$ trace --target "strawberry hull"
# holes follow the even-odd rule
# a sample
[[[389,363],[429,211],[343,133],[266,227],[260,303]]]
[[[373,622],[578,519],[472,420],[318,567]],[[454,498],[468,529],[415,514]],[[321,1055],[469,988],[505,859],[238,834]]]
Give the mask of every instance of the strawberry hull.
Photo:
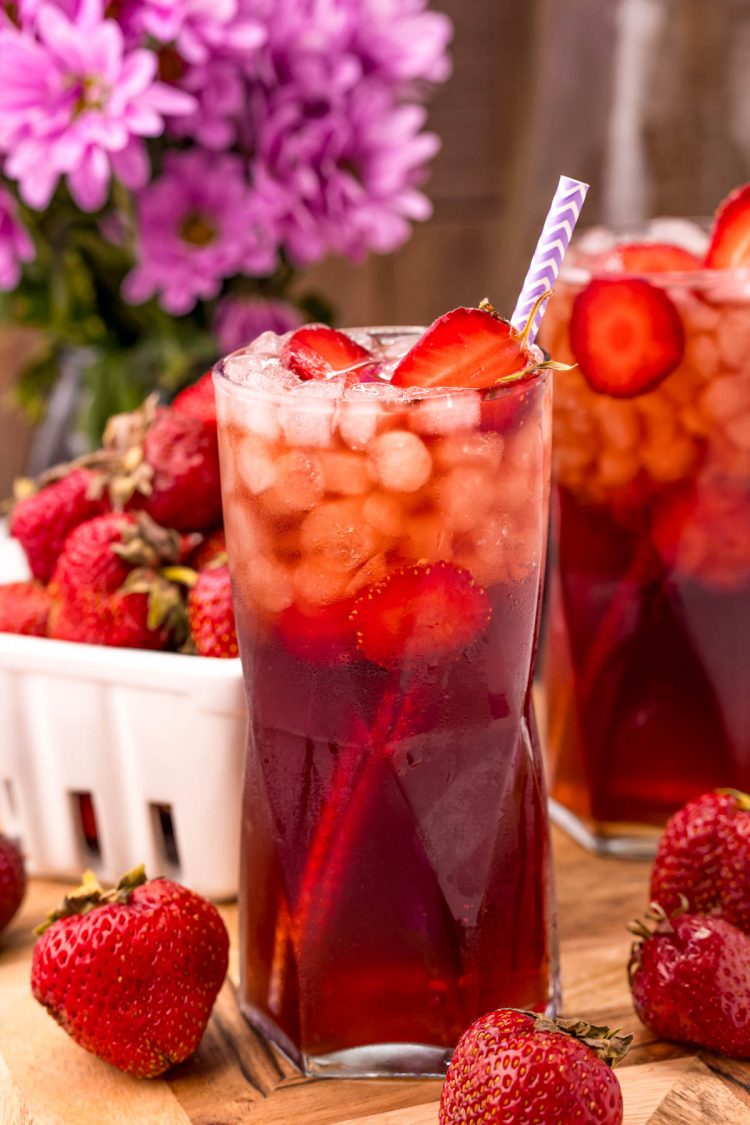
[[[650,275],[637,280],[671,303],[684,332],[684,355],[658,384],[624,399],[597,392],[585,372],[570,372],[556,384],[555,422],[554,563],[551,576],[545,669],[552,795],[556,816],[583,842],[597,850],[634,854],[652,853],[660,826],[682,804],[712,788],[750,786],[750,731],[747,720],[747,638],[750,627],[750,304],[743,274],[703,269],[688,273]],[[571,330],[572,311],[582,292],[603,282],[582,260],[560,287],[547,316],[545,344],[560,360],[576,359],[576,335],[588,330],[584,323]],[[659,321],[643,319],[640,346],[650,350],[649,334],[659,335]]]
[[[465,1026],[498,1004],[551,1011],[558,989],[550,912],[550,861],[545,793],[530,695],[544,552],[549,388],[544,374],[505,394],[517,405],[515,431],[505,411],[503,436],[492,425],[494,405],[472,392],[410,398],[404,390],[363,395],[367,410],[350,388],[317,399],[315,419],[288,420],[294,384],[287,394],[256,396],[219,374],[216,381],[228,550],[250,714],[245,783],[241,888],[242,1002],[244,1013],[313,1074],[440,1073]],[[366,345],[380,359],[377,337]]]

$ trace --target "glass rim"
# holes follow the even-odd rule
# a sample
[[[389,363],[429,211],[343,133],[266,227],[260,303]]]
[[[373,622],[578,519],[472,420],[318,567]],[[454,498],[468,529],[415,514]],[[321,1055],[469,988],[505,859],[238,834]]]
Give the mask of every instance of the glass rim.
[[[600,278],[607,280],[619,279],[628,280],[642,279],[660,287],[693,288],[709,288],[716,284],[720,285],[733,283],[750,286],[750,265],[719,268],[704,266],[687,270],[662,271],[628,270],[615,266],[586,265],[576,261],[576,251],[586,255],[585,238],[593,230],[600,230],[612,235],[613,244],[609,252],[617,245],[638,242],[666,243],[670,240],[664,235],[647,235],[656,223],[688,223],[701,229],[708,235],[715,221],[715,215],[658,215],[616,223],[597,223],[582,230],[571,244],[569,256],[561,263],[559,281],[577,284]]]
[[[262,402],[266,404],[281,405],[294,401],[295,409],[304,408],[314,409],[324,402],[346,403],[345,410],[370,409],[376,401],[381,409],[394,411],[416,405],[425,400],[434,401],[439,398],[455,398],[462,395],[478,395],[484,400],[495,401],[518,389],[543,380],[548,376],[550,355],[538,344],[531,345],[537,361],[534,365],[503,377],[503,382],[486,388],[454,387],[441,387],[423,388],[418,386],[402,388],[405,395],[393,399],[370,397],[364,391],[360,397],[332,397],[310,395],[307,400],[294,394],[294,389],[270,389],[247,386],[229,376],[224,367],[228,360],[249,355],[255,341],[250,343],[221,357],[211,368],[214,381],[230,393],[249,401]],[[417,339],[426,332],[425,326],[409,325],[402,326],[387,325],[380,326],[345,328],[340,330],[356,338],[363,335],[398,338],[412,336]],[[376,382],[357,384],[362,387],[391,385],[383,379],[382,383]],[[364,364],[357,364],[343,371],[355,370]],[[315,385],[300,381],[299,386]]]

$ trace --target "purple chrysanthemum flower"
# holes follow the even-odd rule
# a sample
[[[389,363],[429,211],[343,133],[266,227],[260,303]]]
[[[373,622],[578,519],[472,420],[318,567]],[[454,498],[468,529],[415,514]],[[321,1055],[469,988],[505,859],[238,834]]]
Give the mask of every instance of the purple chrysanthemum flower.
[[[0,185],[0,290],[9,291],[15,289],[20,279],[22,263],[31,261],[35,256],[35,249],[32,239],[18,218],[16,202],[8,191]]]
[[[442,82],[449,76],[451,68],[447,48],[452,36],[452,24],[444,14],[427,10],[426,0],[363,0],[358,6],[357,16],[353,23],[352,48],[362,56],[367,74],[373,71],[396,82],[426,81],[432,83]]]
[[[222,353],[228,353],[246,345],[264,332],[269,331],[281,335],[297,327],[304,321],[300,311],[287,302],[282,300],[257,297],[239,297],[229,296],[220,301],[214,322],[214,329]]]
[[[103,18],[102,0],[80,0],[74,20],[59,8],[45,2],[35,18],[35,34],[9,27],[0,30],[0,148],[7,152],[6,174],[18,181],[22,197],[31,206],[42,210],[48,203],[61,176],[66,175],[71,194],[83,210],[96,210],[105,202],[112,171],[129,187],[141,186],[148,177],[147,155],[140,138],[161,135],[164,125],[163,116],[192,111],[195,105],[191,96],[155,80],[157,59],[151,50],[125,50],[122,31],[115,21]]]
[[[238,274],[256,275],[270,273],[276,264],[276,234],[270,212],[256,192],[248,186],[241,158],[229,154],[219,155],[196,149],[167,155],[162,175],[140,192],[137,203],[138,219],[137,265],[125,279],[123,290],[126,300],[137,304],[158,293],[162,307],[179,316],[191,311],[197,300],[216,297],[225,278]]]
[[[152,37],[161,43],[172,44],[187,62],[200,64],[222,55],[250,56],[266,40],[266,31],[262,23],[242,0],[120,0],[116,15],[129,37],[140,34]]]
[[[417,189],[424,177],[424,165],[440,147],[436,135],[421,131],[427,116],[423,106],[396,103],[389,87],[373,80],[362,82],[328,102],[322,95],[313,100],[292,85],[269,91],[256,105],[255,125],[257,153],[253,166],[254,182],[271,207],[275,208],[282,238],[291,260],[300,265],[313,263],[330,250],[357,259],[370,250],[389,252],[401,245],[409,235],[411,221],[427,219],[432,211],[428,198]]]
[[[179,80],[180,88],[191,94],[197,103],[195,111],[187,115],[169,120],[169,131],[172,135],[193,138],[207,148],[218,151],[231,147],[237,137],[239,120],[245,109],[247,95],[241,70],[236,62],[223,59],[217,59],[207,64],[187,67]]]

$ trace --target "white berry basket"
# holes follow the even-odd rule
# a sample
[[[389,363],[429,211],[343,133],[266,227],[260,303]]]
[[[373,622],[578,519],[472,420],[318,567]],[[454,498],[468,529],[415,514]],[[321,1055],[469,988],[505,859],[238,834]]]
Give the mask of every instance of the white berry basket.
[[[76,879],[89,867],[103,880],[111,881],[136,864],[144,861],[149,875],[166,875],[217,901],[234,897],[238,888],[242,777],[246,723],[245,699],[239,659],[225,660],[70,643],[0,633],[0,830],[20,840],[30,873]],[[0,536],[0,582],[25,578],[23,559],[15,544]]]

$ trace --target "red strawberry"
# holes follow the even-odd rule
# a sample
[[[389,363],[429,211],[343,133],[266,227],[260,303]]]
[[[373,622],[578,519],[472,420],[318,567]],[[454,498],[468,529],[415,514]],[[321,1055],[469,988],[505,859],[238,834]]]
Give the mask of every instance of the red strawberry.
[[[658,385],[682,360],[685,344],[685,333],[678,311],[666,293],[641,279],[595,279],[575,297],[570,322],[570,345],[576,360],[592,390],[615,397],[631,397],[642,394]]]
[[[702,262],[698,257],[682,247],[667,243],[652,242],[654,243],[628,243],[615,247],[613,251],[613,258],[622,270],[630,274],[695,271],[702,268]]]
[[[26,886],[26,877],[23,857],[16,845],[6,837],[0,834],[0,932],[7,926],[18,910],[24,897]]]
[[[366,657],[384,667],[392,667],[415,660],[433,662],[454,658],[471,645],[487,626],[492,612],[487,594],[474,580],[468,571],[444,561],[431,564],[419,564],[394,571],[380,583],[369,588],[356,599],[350,618],[356,629],[357,646]]]
[[[533,1122],[586,1125],[621,1125],[624,1116],[621,1090],[612,1068],[626,1053],[633,1037],[580,1021],[556,1020],[510,1009],[501,1009],[479,1018],[461,1037],[448,1068],[439,1106],[439,1125],[529,1125]]]
[[[194,383],[189,385],[179,392],[172,402],[172,409],[179,413],[196,417],[214,429],[217,424],[216,407],[212,373],[210,369]]]
[[[662,835],[652,871],[650,895],[669,915],[680,906],[681,896],[686,897],[690,911],[703,914],[715,914],[750,934],[750,795],[728,790],[704,794],[686,805],[670,818]]]
[[[639,921],[629,927],[640,939],[632,948],[628,970],[634,1006],[639,1017],[658,1037],[706,1047],[737,1058],[750,1058],[750,937],[723,919],[704,914],[673,914],[671,920],[655,902],[646,914],[647,919],[655,923],[653,931]]]
[[[707,267],[717,269],[728,269],[750,266],[750,182],[734,190],[722,202],[717,210],[705,263]]]
[[[356,657],[355,628],[350,618],[354,600],[348,599],[305,611],[294,603],[279,615],[276,625],[277,633],[285,647],[296,656],[313,664],[330,665],[349,662]]]
[[[54,574],[52,586],[55,596],[49,619],[49,635],[57,639],[121,647],[163,649],[169,642],[172,630],[178,628],[183,607],[179,589],[171,583],[160,581],[156,569],[162,562],[179,562],[193,548],[192,540],[157,528],[145,518],[126,513],[109,513],[80,526],[68,538]]]
[[[519,374],[534,366],[537,362],[522,336],[508,322],[494,314],[492,307],[484,304],[479,308],[457,308],[438,318],[404,356],[395,368],[391,382],[398,387],[448,387],[481,389],[490,387],[509,376]]]
[[[303,380],[326,379],[337,373],[355,367],[363,370],[373,358],[372,353],[345,334],[322,324],[310,324],[295,330],[282,348],[281,362]]]
[[[148,428],[142,445],[145,461],[150,470],[146,495],[136,491],[128,507],[147,511],[158,524],[182,531],[200,531],[215,527],[221,523],[222,512],[217,439],[215,430],[197,418],[165,408],[158,408],[154,422]]]
[[[116,889],[105,894],[92,876],[65,898],[62,909],[53,912],[34,949],[31,978],[32,994],[79,1045],[116,1067],[138,1077],[155,1077],[189,1056],[197,1048],[227,970],[229,942],[226,929],[214,905],[186,888],[163,878],[147,881],[142,867],[125,875]]]
[[[80,524],[105,511],[109,505],[102,497],[96,475],[86,469],[78,469],[20,500],[14,508],[10,523],[10,532],[22,544],[33,576],[43,583],[49,581],[68,534]]]
[[[232,593],[229,573],[227,565],[218,565],[201,571],[188,596],[188,621],[192,638],[199,654],[207,657],[232,658],[238,656],[238,646],[232,602]]]
[[[219,564],[226,562],[227,550],[224,529],[217,529],[209,534],[190,555],[187,561],[189,566],[199,571],[215,563]]]
[[[47,636],[47,625],[52,599],[49,589],[37,582],[19,582],[0,586],[0,632],[38,636]]]

